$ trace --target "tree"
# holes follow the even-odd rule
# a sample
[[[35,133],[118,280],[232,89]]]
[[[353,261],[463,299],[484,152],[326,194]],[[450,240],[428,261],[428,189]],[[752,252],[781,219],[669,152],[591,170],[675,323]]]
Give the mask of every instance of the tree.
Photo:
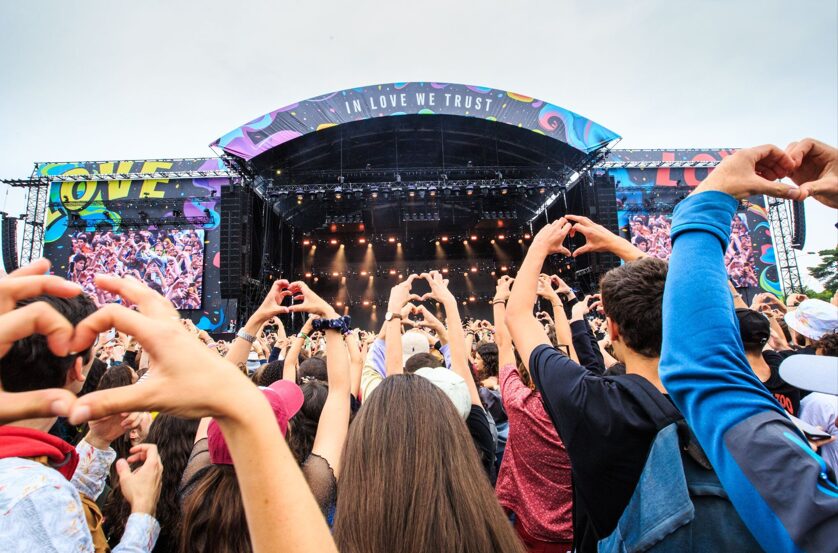
[[[824,285],[825,289],[834,293],[838,288],[838,247],[832,249],[819,251],[818,253],[821,258],[821,263],[816,266],[809,268],[809,273]]]

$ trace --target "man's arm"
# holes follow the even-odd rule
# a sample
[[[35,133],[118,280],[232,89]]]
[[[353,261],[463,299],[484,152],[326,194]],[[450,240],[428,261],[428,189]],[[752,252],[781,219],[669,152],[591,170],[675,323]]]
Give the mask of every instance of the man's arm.
[[[663,343],[660,371],[661,380],[701,444],[739,514],[761,546],[769,551],[825,550],[833,547],[838,533],[838,486],[826,479],[823,461],[814,454],[781,408],[750,369],[743,350],[724,265],[724,253],[738,199],[759,193],[783,197],[800,198],[799,190],[767,180],[784,177],[793,167],[793,162],[776,147],[766,146],[737,152],[718,166],[693,194],[675,208],[672,230],[673,246],[663,303]]]

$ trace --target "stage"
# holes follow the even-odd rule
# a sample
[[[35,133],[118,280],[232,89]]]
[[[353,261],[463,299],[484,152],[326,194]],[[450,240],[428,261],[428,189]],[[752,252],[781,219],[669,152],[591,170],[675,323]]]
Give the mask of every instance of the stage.
[[[250,313],[275,278],[305,279],[326,299],[352,316],[360,327],[381,324],[390,287],[409,274],[438,269],[445,273],[466,317],[488,317],[495,279],[502,274],[514,274],[535,232],[547,222],[568,213],[588,216],[658,257],[668,256],[668,221],[673,208],[732,149],[654,150],[614,150],[620,136],[602,125],[549,102],[502,90],[456,84],[415,82],[383,84],[340,91],[294,103],[257,118],[212,142],[217,157],[128,161],[37,163],[31,178],[5,181],[30,190],[20,257],[25,261],[42,253],[52,260],[56,273],[84,283],[96,267],[134,274],[152,282],[201,328],[215,332],[229,329]],[[796,267],[788,251],[793,241],[800,242],[802,213],[789,213],[787,203],[766,204],[761,196],[744,203],[732,229],[735,239],[727,258],[731,279],[749,295],[761,290],[778,294],[794,288]],[[560,275],[582,294],[594,290],[600,275],[620,262],[609,254],[551,259],[546,270]],[[5,264],[17,243],[10,235],[17,225],[2,224]]]

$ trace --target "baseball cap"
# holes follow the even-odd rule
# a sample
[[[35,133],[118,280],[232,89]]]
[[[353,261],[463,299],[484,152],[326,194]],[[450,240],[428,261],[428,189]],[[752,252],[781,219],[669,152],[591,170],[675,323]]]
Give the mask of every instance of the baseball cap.
[[[297,413],[303,404],[304,398],[302,391],[296,384],[287,380],[280,380],[273,383],[268,387],[259,387],[263,394],[268,401],[274,413],[282,435],[286,434],[289,420]],[[219,426],[216,421],[212,420],[208,428],[208,448],[212,464],[232,465],[233,461]]]
[[[428,353],[430,350],[430,346],[428,340],[424,334],[416,331],[407,331],[402,337],[402,343],[403,359],[402,366],[404,366],[409,358],[418,353]]]
[[[818,355],[798,354],[787,357],[781,364],[779,370],[780,377],[789,384],[802,389],[834,395],[838,395],[838,357]]]
[[[466,382],[458,375],[449,369],[440,367],[435,368],[429,367],[424,367],[417,370],[415,374],[425,378],[442,390],[445,394],[453,403],[457,411],[464,420],[468,417],[471,409],[471,397]]]
[[[760,312],[746,308],[736,308],[736,315],[739,322],[739,328],[740,334],[743,344],[750,345],[764,345],[770,339],[770,324],[768,318]]]
[[[838,308],[825,301],[816,299],[807,299],[799,304],[796,310],[787,312],[784,318],[787,325],[800,334],[813,340],[819,340],[823,335],[838,329]]]

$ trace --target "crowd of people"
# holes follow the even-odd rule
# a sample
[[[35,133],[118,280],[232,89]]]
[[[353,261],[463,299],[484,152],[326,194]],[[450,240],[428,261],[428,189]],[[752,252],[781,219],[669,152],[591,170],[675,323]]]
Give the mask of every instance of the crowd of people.
[[[68,259],[67,274],[66,278],[81,285],[85,294],[91,296],[98,306],[115,301],[121,301],[118,297],[96,287],[94,280],[96,274],[109,274],[119,276],[131,276],[139,280],[171,301],[176,308],[182,310],[197,309],[201,308],[202,281],[204,266],[203,229],[166,229],[157,231],[145,230],[131,230],[121,233],[109,232],[78,232],[71,237],[72,251]]]
[[[753,245],[749,230],[742,214],[738,214],[732,218],[729,244],[725,253],[725,264],[729,277],[737,288],[754,287],[758,286],[759,282],[753,266]],[[671,234],[672,216],[664,214],[655,215],[633,215],[629,221],[629,229],[632,244],[649,256],[660,259],[668,260],[672,252]]]
[[[728,281],[726,255],[738,201],[758,193],[800,201],[808,196],[838,209],[838,149],[807,138],[782,150],[771,145],[742,150],[726,158],[674,211],[671,223],[672,252],[668,263],[584,216],[568,215],[544,226],[534,238],[516,275],[498,279],[489,320],[464,320],[446,279],[437,271],[409,276],[391,290],[384,323],[377,329],[360,330],[304,282],[275,281],[263,302],[227,344],[182,319],[156,277],[131,269],[131,258],[159,268],[164,282],[170,262],[184,269],[197,261],[196,236],[151,234],[76,236],[70,279],[49,275],[50,262],[41,259],[0,280],[0,551],[244,552],[257,551],[380,553],[423,552],[838,551],[838,295],[830,303],[796,294],[781,299],[761,294],[748,306]],[[625,263],[603,275],[597,295],[579,297],[560,277],[541,273],[550,254],[571,254],[563,244],[569,233],[586,241],[573,255],[610,251]],[[292,334],[288,314],[305,314],[303,329]],[[97,256],[115,250],[119,269]],[[99,274],[72,283],[89,269]]]

